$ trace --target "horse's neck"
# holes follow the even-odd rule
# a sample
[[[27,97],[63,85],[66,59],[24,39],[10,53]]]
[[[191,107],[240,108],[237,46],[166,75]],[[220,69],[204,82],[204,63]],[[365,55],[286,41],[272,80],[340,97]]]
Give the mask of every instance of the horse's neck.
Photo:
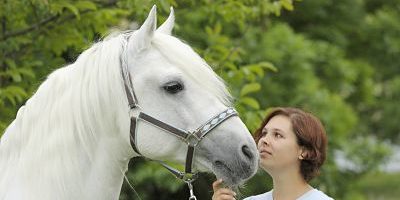
[[[123,174],[126,170],[131,153],[129,149],[129,116],[125,110],[126,102],[120,100],[124,94],[120,80],[119,74],[111,74],[107,72],[95,73],[99,76],[109,76],[107,77],[96,77],[107,81],[97,81],[92,78],[84,78],[85,74],[81,72],[71,73],[77,69],[66,69],[65,72],[58,72],[53,75],[40,87],[36,93],[18,113],[16,118],[1,139],[0,148],[0,199],[106,199],[118,199],[119,194],[123,179]],[[83,89],[76,93],[76,88],[69,88],[72,84],[80,86],[98,84],[103,91],[112,91],[113,94],[100,95],[96,90]],[[64,81],[75,76],[83,76],[74,82]],[[60,93],[60,95],[48,95],[53,93]],[[127,133],[125,139],[124,137],[122,133]],[[54,79],[63,81],[54,81]],[[63,91],[62,95],[59,91]]]
[[[86,150],[80,147],[68,150],[72,153],[76,154],[81,158],[70,161],[74,163],[68,164],[68,167],[60,167],[56,162],[61,162],[62,158],[71,155],[58,154],[59,160],[53,159],[40,163],[34,161],[20,160],[17,158],[8,160],[8,161],[0,159],[8,164],[8,168],[2,169],[2,176],[0,176],[0,199],[9,200],[21,200],[25,199],[38,200],[45,200],[58,199],[62,200],[77,199],[96,199],[103,200],[118,199],[123,181],[123,175],[126,171],[129,159],[127,158],[119,158],[114,155],[112,148],[118,148],[114,142],[107,139],[99,139],[97,147],[91,151],[93,156],[91,159],[83,155]]]
[[[113,142],[108,139],[99,141],[98,147],[95,151],[93,160],[89,166],[88,165],[87,175],[81,178],[83,188],[86,189],[81,190],[82,194],[81,196],[74,199],[79,199],[85,197],[84,199],[105,199],[103,200],[113,199],[117,200],[119,196],[123,180],[123,177],[126,171],[128,166],[129,158],[118,158],[114,153],[110,153],[114,150],[104,147],[108,147],[119,148]]]

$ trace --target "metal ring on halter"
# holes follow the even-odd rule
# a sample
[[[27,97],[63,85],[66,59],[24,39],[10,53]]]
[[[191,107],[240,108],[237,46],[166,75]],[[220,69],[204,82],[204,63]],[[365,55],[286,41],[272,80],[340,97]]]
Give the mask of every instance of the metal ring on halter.
[[[198,137],[197,134],[198,131],[188,131],[187,133],[187,137],[185,139],[185,143],[186,141],[187,145],[191,146],[196,147],[201,140],[202,139]]]
[[[139,104],[134,104],[136,105],[132,108],[130,104],[129,107],[130,108],[128,114],[129,112],[129,116],[132,116],[130,117],[135,116],[136,118],[137,113],[138,113],[143,110]],[[136,112],[136,116],[135,114]]]

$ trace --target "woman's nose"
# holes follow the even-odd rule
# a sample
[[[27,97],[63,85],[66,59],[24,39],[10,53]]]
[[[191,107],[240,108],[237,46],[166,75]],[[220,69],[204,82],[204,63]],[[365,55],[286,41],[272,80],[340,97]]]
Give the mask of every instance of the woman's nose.
[[[270,139],[267,133],[266,135],[265,135],[260,139],[263,144],[268,145],[270,144]]]

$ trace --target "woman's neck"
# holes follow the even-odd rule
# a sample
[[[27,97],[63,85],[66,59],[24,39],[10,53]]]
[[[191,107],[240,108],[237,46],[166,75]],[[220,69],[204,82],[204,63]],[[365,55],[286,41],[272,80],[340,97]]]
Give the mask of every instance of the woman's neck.
[[[276,200],[294,200],[298,198],[304,194],[305,193],[313,189],[303,178],[300,173],[294,172],[283,172],[285,173],[281,173],[278,175],[274,175],[273,178],[273,199]]]

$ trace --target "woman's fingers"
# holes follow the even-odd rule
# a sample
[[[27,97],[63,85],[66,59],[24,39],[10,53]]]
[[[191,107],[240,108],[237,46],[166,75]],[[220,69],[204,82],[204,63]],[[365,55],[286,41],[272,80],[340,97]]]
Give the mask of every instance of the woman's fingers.
[[[217,193],[219,195],[225,195],[236,196],[236,193],[229,189],[225,188],[222,188],[218,190],[214,193]]]
[[[212,200],[236,200],[234,196],[230,195],[223,194],[219,195],[214,194],[212,198]]]
[[[214,194],[212,198],[214,200],[235,200],[234,196],[236,196],[236,193],[231,190],[227,188],[223,188],[222,186],[222,182],[224,182],[220,179],[216,181],[211,185],[213,186]]]
[[[233,196],[229,195],[221,195],[217,197],[220,197],[216,200],[235,200],[235,198]]]
[[[220,179],[216,180],[214,183],[213,181],[212,188],[213,186],[213,191],[216,192],[220,187],[221,189],[222,183],[222,179]]]

